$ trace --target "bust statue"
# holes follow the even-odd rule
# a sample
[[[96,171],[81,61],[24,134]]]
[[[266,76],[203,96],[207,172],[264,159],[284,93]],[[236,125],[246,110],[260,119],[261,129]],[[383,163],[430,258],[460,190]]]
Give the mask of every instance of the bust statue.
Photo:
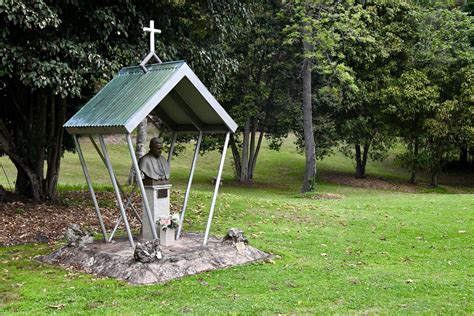
[[[142,157],[139,161],[139,169],[143,172],[145,180],[154,180],[166,182],[170,179],[170,168],[168,163],[166,159],[161,155],[162,151],[163,143],[162,138],[155,137],[150,140],[150,149],[148,153]]]

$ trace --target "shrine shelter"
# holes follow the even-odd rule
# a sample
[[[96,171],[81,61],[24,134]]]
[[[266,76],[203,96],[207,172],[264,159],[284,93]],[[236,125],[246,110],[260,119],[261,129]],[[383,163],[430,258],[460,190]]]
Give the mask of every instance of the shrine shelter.
[[[138,215],[136,210],[131,203],[131,198],[126,195],[116,178],[104,140],[104,135],[117,134],[125,134],[134,170],[139,176],[140,172],[131,137],[133,130],[150,114],[157,116],[173,133],[168,159],[168,164],[170,162],[178,133],[197,133],[198,135],[180,216],[179,225],[176,238],[180,236],[202,137],[206,133],[222,133],[226,135],[217,175],[204,237],[203,245],[207,244],[220,182],[230,135],[235,132],[238,126],[190,68],[184,61],[161,62],[154,50],[154,34],[161,32],[155,28],[152,20],[149,28],[143,29],[150,33],[150,52],[139,65],[124,68],[71,118],[63,126],[73,136],[81,164],[105,241],[110,242],[119,224],[123,220],[130,245],[135,245],[125,211],[129,206]],[[120,213],[118,220],[113,231],[108,236],[79,141],[78,136],[88,136],[108,170]],[[147,217],[154,239],[158,238],[142,180],[138,175],[137,184],[141,193],[143,209]],[[152,58],[159,63],[147,64]],[[95,141],[94,136],[99,140],[100,148]]]

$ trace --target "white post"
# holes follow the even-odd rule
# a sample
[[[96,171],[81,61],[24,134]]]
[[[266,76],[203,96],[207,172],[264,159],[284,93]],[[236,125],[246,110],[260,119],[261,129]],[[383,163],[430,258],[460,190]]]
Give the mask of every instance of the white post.
[[[133,187],[131,192],[130,195],[126,194],[121,185],[116,177],[115,176],[115,181],[116,181],[122,196],[127,199],[127,200],[126,204],[124,208],[127,209],[130,205],[130,207],[140,222],[141,224],[141,219],[136,209],[131,201],[132,201],[133,193],[135,189],[135,186]],[[102,153],[91,135],[89,135],[89,138],[94,146],[96,150],[104,164],[106,164],[105,159]],[[112,240],[112,237],[110,237],[109,240]]]
[[[99,140],[105,159],[105,161],[109,174],[115,193],[118,205],[119,205],[120,211],[123,218],[128,237],[129,241],[131,247],[134,247],[134,243],[133,238],[125,211],[121,196],[119,190],[110,160],[105,144],[104,140],[102,135],[98,135]]]
[[[130,154],[131,156],[132,161],[137,177],[136,177],[138,185],[139,185],[142,196],[144,207],[145,205],[145,210],[148,221],[149,222],[153,238],[156,239],[158,238],[154,221],[153,220],[152,214],[150,210],[148,199],[146,194],[142,179],[140,175],[140,171],[133,147],[131,137],[129,133],[127,133],[126,136]]]
[[[224,146],[221,159],[217,177],[213,196],[211,204],[210,209],[205,235],[204,239],[203,246],[206,246],[208,239],[211,225],[215,206],[216,199],[220,184],[223,169],[225,160],[226,153],[229,141],[230,136],[230,132],[227,132]]]
[[[73,135],[73,137],[78,154],[84,175],[86,179],[95,209],[96,215],[97,215],[102,232],[103,233],[104,241],[107,242],[107,235],[106,230],[101,214],[96,197],[92,184],[88,171],[86,163],[81,149],[80,144],[77,138],[77,135]]]
[[[182,209],[179,223],[178,230],[176,235],[176,239],[179,239],[182,230],[182,226],[184,221],[185,213],[189,197],[192,182],[196,163],[199,152],[200,145],[202,140],[202,132],[200,132],[199,135],[196,145],[189,176],[187,185]]]
[[[109,242],[111,242],[115,233],[119,226],[121,222],[122,218],[122,216],[120,215],[109,237]],[[130,198],[125,205],[124,207],[125,211],[131,203],[131,202]],[[137,216],[140,221],[141,224],[142,222],[140,216],[136,213]]]

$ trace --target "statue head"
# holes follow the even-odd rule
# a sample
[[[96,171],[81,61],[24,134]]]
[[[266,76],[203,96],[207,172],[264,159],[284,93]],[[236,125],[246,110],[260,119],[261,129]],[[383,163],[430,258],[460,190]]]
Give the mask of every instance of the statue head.
[[[163,144],[163,140],[161,138],[157,137],[153,137],[150,141],[150,146],[149,144],[150,149],[150,153],[157,158],[161,156]]]

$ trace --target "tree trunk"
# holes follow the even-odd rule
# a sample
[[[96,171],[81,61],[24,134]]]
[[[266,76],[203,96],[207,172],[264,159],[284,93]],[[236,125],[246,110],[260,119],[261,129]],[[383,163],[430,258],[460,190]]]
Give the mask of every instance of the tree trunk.
[[[252,182],[253,175],[252,164],[254,158],[255,152],[255,145],[256,147],[255,141],[256,135],[257,123],[255,117],[251,119],[250,139],[249,158],[248,163],[248,167],[247,178],[249,182]]]
[[[17,184],[15,188],[15,192],[20,195],[38,201],[44,198],[43,186],[44,164],[45,159],[46,129],[47,99],[47,95],[44,90],[39,90],[34,93],[27,89],[22,92],[26,94],[19,98],[21,105],[19,105],[21,109],[26,109],[25,121],[20,125],[16,126],[16,130],[10,147],[13,152],[9,156],[17,168]]]
[[[136,143],[135,154],[138,160],[146,154],[146,150],[147,130],[147,125],[148,121],[146,117],[144,119],[137,127]],[[137,179],[136,177],[136,173],[134,168],[132,164],[129,174],[128,180],[128,184],[131,185],[135,183]]]
[[[364,176],[364,174],[362,168],[362,164],[361,151],[360,144],[356,144],[355,146],[355,150],[356,168],[356,178],[363,178]]]
[[[460,158],[459,158],[461,166],[465,167],[466,166],[468,165],[468,150],[467,145],[468,144],[464,143],[460,146]]]
[[[265,132],[261,131],[258,138],[257,145],[254,152],[252,161],[250,163],[250,168],[249,166],[250,174],[250,178],[253,182],[253,174],[256,166],[256,162],[259,152],[263,138]]]
[[[66,99],[50,95],[50,125],[49,136],[50,142],[47,148],[47,172],[44,187],[44,194],[46,198],[54,200],[57,198],[57,182],[58,184],[61,157],[63,153],[63,145],[62,147],[64,132],[63,125],[66,119],[66,110],[67,104]]]
[[[244,138],[241,149],[239,150],[237,142],[234,137],[234,135],[231,135],[230,140],[230,144],[233,156],[235,177],[237,181],[243,184],[251,184],[253,180],[253,175],[255,168],[257,159],[261,146],[264,134],[263,132],[260,132],[257,142],[255,140],[257,132],[255,127],[258,122],[254,122],[252,128],[252,132],[250,132],[250,124],[245,124],[243,133]]]
[[[17,170],[17,176],[15,188],[15,192],[20,195],[38,201],[42,199],[54,199],[56,196],[60,162],[63,150],[63,125],[66,114],[66,100],[55,96],[52,92],[42,89],[34,91],[21,85],[11,86],[7,90],[7,97],[10,107],[15,110],[15,115],[19,118],[15,125],[9,127],[0,120],[0,150],[10,158]],[[46,175],[45,172],[45,160],[47,164]]]
[[[360,144],[356,144],[355,147],[356,156],[355,154],[356,163],[356,178],[365,178],[365,173],[368,156],[368,152],[370,147],[370,143],[364,143],[362,151],[361,152],[361,148]]]
[[[25,197],[33,199],[35,201],[40,201],[42,196],[41,195],[40,181],[38,181],[38,178],[31,169],[27,167],[25,163],[19,163],[13,159],[12,161],[17,169],[17,175],[15,187],[15,193]]]
[[[27,137],[35,142],[29,147],[33,147],[36,152],[36,157],[30,160],[35,174],[40,182],[40,190],[39,195],[44,199],[44,174],[45,152],[46,147],[48,146],[50,141],[46,134],[46,125],[48,110],[48,96],[44,90],[40,90],[35,93],[35,111],[34,119],[30,122],[30,132],[34,132]]]
[[[413,167],[412,168],[410,180],[411,185],[412,184],[416,184],[417,182],[417,170],[418,166],[417,165]],[[413,156],[417,158],[418,160],[419,146],[419,142],[417,137],[414,141],[413,152]]]
[[[311,89],[311,62],[309,58],[305,57],[302,70],[303,92],[303,128],[304,134],[305,156],[305,167],[303,184],[301,192],[306,192],[311,191],[314,189],[316,173],[316,166],[315,145],[313,129],[312,115],[312,107],[311,98],[312,94]],[[303,51],[307,52],[311,50],[311,46],[305,40],[303,43]]]
[[[438,174],[440,173],[436,172],[433,172],[431,176],[431,186],[433,187],[437,187],[438,185]]]
[[[239,177],[241,173],[241,166],[240,155],[235,138],[234,139],[234,134],[231,134],[230,137],[230,142],[232,154],[233,155],[234,167],[235,177],[238,182],[239,178]]]
[[[362,166],[362,170],[364,178],[366,174],[366,168],[368,156],[369,149],[370,147],[370,143],[365,143],[363,149]]]
[[[0,150],[8,156],[15,166],[17,170],[17,176],[15,184],[15,193],[19,194],[25,197],[32,198],[37,201],[40,200],[39,190],[39,183],[28,163],[26,156],[16,148],[15,139],[9,132],[3,121],[0,120]]]
[[[32,196],[31,186],[30,183],[29,178],[26,173],[18,164],[14,163],[15,166],[17,170],[17,173],[15,185],[15,193],[24,196],[29,197],[27,196]]]
[[[248,184],[250,180],[249,177],[249,153],[250,131],[250,119],[249,117],[246,121],[244,128],[243,135],[242,151],[241,160],[241,171],[239,179],[238,179],[240,183],[247,184]]]

